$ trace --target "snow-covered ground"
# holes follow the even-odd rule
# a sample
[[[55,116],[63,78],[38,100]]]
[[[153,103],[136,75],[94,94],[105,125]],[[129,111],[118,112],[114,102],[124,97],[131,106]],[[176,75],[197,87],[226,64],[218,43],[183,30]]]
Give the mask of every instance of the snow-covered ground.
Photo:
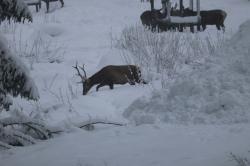
[[[249,150],[249,127],[243,125],[227,126],[181,126],[157,125],[149,126],[148,125],[136,127],[115,127],[102,129],[91,132],[82,131],[77,130],[68,134],[65,134],[57,138],[48,141],[42,142],[37,145],[18,149],[14,149],[3,155],[1,161],[1,165],[6,166],[16,166],[14,165],[31,166],[35,165],[38,166],[48,165],[55,166],[83,166],[87,165],[94,166],[123,166],[130,165],[134,166],[143,165],[150,165],[160,166],[167,165],[190,166],[198,166],[202,165],[207,166],[213,165],[220,166],[232,166],[237,165],[229,157],[229,153],[233,151],[237,153]]]
[[[69,132],[31,146],[18,148],[0,152],[0,166],[42,166],[46,165],[57,166],[113,166],[131,165],[138,166],[165,165],[188,166],[212,165],[219,166],[232,166],[237,164],[229,158],[230,152],[248,157],[250,148],[250,119],[249,96],[250,92],[249,75],[249,60],[250,36],[247,32],[250,28],[249,21],[239,29],[239,25],[250,18],[250,2],[246,0],[221,0],[201,1],[201,9],[224,9],[228,14],[225,23],[228,36],[237,32],[227,44],[226,53],[208,60],[206,66],[188,78],[181,78],[176,86],[170,86],[165,96],[158,101],[160,87],[157,81],[151,83],[147,85],[116,85],[112,91],[106,87],[102,88],[97,93],[93,87],[85,97],[81,95],[81,85],[77,85],[78,78],[72,67],[78,60],[78,64],[85,64],[88,77],[104,66],[111,64],[126,64],[118,50],[114,48],[115,39],[126,26],[140,24],[139,16],[144,10],[149,9],[150,4],[129,0],[111,0],[103,2],[96,0],[87,1],[83,0],[65,0],[65,8],[60,8],[60,3],[54,2],[51,6],[51,12],[46,15],[44,3],[40,12],[36,13],[34,7],[30,7],[33,14],[34,23],[26,23],[22,25],[1,25],[1,31],[10,41],[12,47],[20,55],[31,70],[32,77],[37,85],[40,93],[40,102],[28,102],[16,98],[14,107],[20,107],[34,117],[43,118],[48,124],[68,127],[71,123],[92,118],[101,118],[129,124],[127,126],[121,127],[98,125],[94,131],[88,131],[72,128]],[[213,36],[218,33],[214,25],[205,30]],[[142,102],[149,101],[141,105],[136,102],[144,96],[148,96]],[[170,105],[172,113],[162,109]],[[27,52],[33,52],[33,57],[25,57]],[[158,121],[159,116],[169,116],[170,120],[165,117]],[[179,100],[189,100],[183,103]],[[192,90],[181,89],[185,87]],[[202,112],[196,112],[198,108]],[[139,126],[133,124],[144,124]],[[202,90],[205,86],[208,89]]]

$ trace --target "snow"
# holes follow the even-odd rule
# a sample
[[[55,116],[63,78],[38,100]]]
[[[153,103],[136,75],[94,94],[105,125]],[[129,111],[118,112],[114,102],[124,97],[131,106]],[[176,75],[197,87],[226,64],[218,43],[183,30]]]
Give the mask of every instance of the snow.
[[[236,165],[227,157],[231,151],[238,152],[238,151],[249,150],[245,143],[249,141],[249,128],[240,125],[236,126],[167,126],[163,125],[157,126],[146,126],[136,127],[116,127],[100,129],[92,132],[77,131],[62,135],[49,141],[42,142],[36,145],[23,148],[14,149],[9,151],[10,155],[6,155],[2,160],[3,166],[24,165],[28,166],[37,165],[37,166],[48,165],[72,166],[79,165],[93,165],[97,166],[110,165],[110,166],[117,165],[121,166],[130,165],[134,166],[139,165],[155,165],[159,166],[166,165],[174,165],[185,166],[202,165],[206,166],[213,165],[224,165],[231,166]]]
[[[150,8],[149,3],[129,0],[110,0],[104,3],[97,0],[86,1],[78,0],[65,0],[65,7],[61,8],[59,2],[51,3],[50,13],[47,13],[43,2],[42,9],[37,13],[33,7],[29,8],[33,15],[33,23],[18,24],[6,29],[1,25],[0,31],[4,32],[10,47],[19,55],[30,70],[30,74],[39,90],[40,100],[36,102],[28,102],[19,98],[13,100],[14,107],[21,108],[23,113],[36,119],[43,119],[43,122],[49,126],[61,127],[66,132],[46,141],[40,141],[35,144],[24,147],[18,147],[5,151],[0,151],[0,166],[83,166],[87,165],[100,166],[104,165],[113,166],[137,165],[149,166],[153,165],[200,166],[233,166],[237,164],[229,158],[230,152],[248,157],[250,148],[249,97],[250,92],[249,75],[249,28],[250,5],[247,0],[214,0],[201,2],[201,9],[222,9],[228,13],[225,23],[226,27],[226,36],[235,35],[227,42],[226,49],[221,50],[216,56],[206,59],[205,65],[190,73],[185,71],[162,92],[159,80],[155,80],[146,85],[115,85],[112,91],[107,86],[96,92],[94,86],[85,97],[81,95],[82,91],[81,85],[76,83],[79,79],[73,67],[78,60],[78,64],[84,64],[88,77],[107,65],[127,64],[114,46],[117,38],[125,27],[141,23],[139,17],[142,12]],[[98,119],[128,124],[121,127],[109,125],[97,125],[94,131],[85,131],[74,126],[92,119]],[[216,26],[208,26],[205,33],[196,33],[202,37],[206,32],[213,37],[217,35]],[[0,118],[8,117],[11,113],[1,112]],[[158,5],[161,1],[155,1]],[[55,58],[52,62],[50,58]]]
[[[41,1],[42,0],[24,0],[24,2],[28,4],[29,3],[37,3]]]
[[[245,35],[246,31],[247,33],[250,27],[250,20],[247,20],[247,21],[240,25],[239,28],[238,32],[235,34],[233,36],[230,41],[229,45],[232,44],[234,49],[239,49],[241,51],[249,51],[250,40],[250,36],[249,35]]]

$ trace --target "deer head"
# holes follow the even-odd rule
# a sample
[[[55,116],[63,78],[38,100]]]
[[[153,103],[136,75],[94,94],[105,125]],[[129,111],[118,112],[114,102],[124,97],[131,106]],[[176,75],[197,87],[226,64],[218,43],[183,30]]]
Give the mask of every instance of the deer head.
[[[84,68],[84,63],[81,68],[79,65],[79,67],[78,69],[78,65],[77,61],[75,66],[71,66],[75,69],[76,69],[77,73],[76,75],[80,77],[81,81],[78,83],[81,83],[83,87],[83,91],[82,94],[85,95],[86,95],[89,89],[91,88],[89,79],[87,77],[86,72]],[[80,68],[83,72],[83,74],[80,73],[82,72],[80,72],[79,68]]]

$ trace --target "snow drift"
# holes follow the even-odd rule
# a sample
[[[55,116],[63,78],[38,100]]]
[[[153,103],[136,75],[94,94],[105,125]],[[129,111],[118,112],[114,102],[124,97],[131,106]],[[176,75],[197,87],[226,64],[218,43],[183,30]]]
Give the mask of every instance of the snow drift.
[[[168,89],[153,92],[150,97],[136,100],[124,111],[123,116],[127,118],[137,125],[147,123],[154,123],[158,121],[169,123],[192,124],[220,124],[243,123],[248,123],[250,120],[250,105],[249,101],[250,93],[250,48],[250,35],[248,31],[250,28],[250,21],[247,21],[240,26],[239,30],[231,39],[227,41],[224,47],[217,51],[217,55],[206,59],[204,65],[190,74],[182,75],[175,80]]]

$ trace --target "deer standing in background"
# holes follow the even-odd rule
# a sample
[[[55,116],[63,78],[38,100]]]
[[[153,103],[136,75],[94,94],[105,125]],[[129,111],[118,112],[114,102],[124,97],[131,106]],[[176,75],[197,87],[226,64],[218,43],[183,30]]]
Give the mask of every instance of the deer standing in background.
[[[202,10],[200,11],[201,21],[201,25],[203,29],[204,30],[205,30],[207,25],[216,25],[216,28],[219,30],[221,30],[221,27],[223,31],[225,31],[225,27],[224,22],[227,16],[227,14],[224,10],[218,9],[214,10]],[[185,9],[184,10],[184,16],[196,16],[197,14],[198,13],[187,8]]]
[[[211,10],[205,11],[201,11],[200,16],[201,14],[201,24],[204,31],[206,29],[206,25],[216,25],[217,29],[220,30],[221,30],[221,27],[224,32],[225,30],[224,22],[227,16],[227,13],[224,11],[219,9],[217,10]]]
[[[97,92],[99,88],[107,85],[112,89],[114,88],[114,84],[124,84],[128,83],[131,85],[135,85],[135,83],[142,83],[146,84],[146,83],[141,77],[141,73],[140,68],[134,65],[122,65],[118,66],[110,65],[103,68],[89,78],[87,78],[86,72],[84,68],[84,64],[83,66],[78,68],[77,62],[76,64],[77,65],[72,67],[76,69],[77,75],[81,78],[81,82],[83,86],[83,95],[86,95],[89,90],[95,85],[97,85],[96,90]],[[79,68],[83,71],[84,75],[80,74]]]

